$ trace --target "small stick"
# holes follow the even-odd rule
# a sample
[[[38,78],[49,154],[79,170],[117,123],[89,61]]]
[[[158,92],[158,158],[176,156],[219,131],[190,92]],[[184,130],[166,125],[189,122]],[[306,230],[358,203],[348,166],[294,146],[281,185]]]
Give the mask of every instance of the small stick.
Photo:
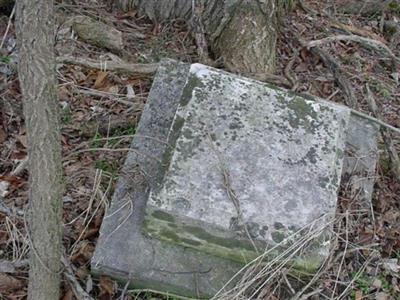
[[[75,296],[78,300],[94,300],[81,286],[75,276],[71,265],[70,263],[65,256],[64,254],[61,259],[65,269],[64,270],[64,274],[66,278],[69,282]]]
[[[383,43],[379,41],[372,39],[359,36],[355,35],[335,35],[337,36],[332,36],[317,40],[311,41],[307,43],[306,47],[310,48],[328,43],[336,41],[350,41],[359,43],[366,47],[371,48],[379,52],[385,53],[394,60],[400,64],[400,59]]]
[[[28,163],[28,156],[27,156],[22,160],[21,160],[19,164],[17,166],[11,173],[11,175],[17,176],[21,174],[27,167]]]
[[[348,84],[348,80],[343,73],[339,63],[329,54],[320,48],[315,45],[311,47],[310,51],[321,58],[325,65],[332,73],[338,86],[342,89],[345,95],[346,100],[346,104],[350,107],[354,109],[358,109],[358,104],[355,96],[354,91],[350,84]],[[298,36],[297,38],[300,44],[304,47],[309,47],[310,43],[303,40]]]
[[[353,114],[360,117],[364,118],[390,130],[398,134],[400,134],[400,128],[397,128],[376,118],[370,116],[366,114],[352,109],[351,112]]]
[[[154,74],[157,70],[159,64],[155,63],[143,64],[136,64],[122,63],[108,60],[106,61],[99,60],[99,61],[91,59],[85,58],[81,58],[69,56],[61,56],[57,58],[57,64],[70,64],[82,66],[87,68],[96,69],[104,71],[106,70],[111,71],[128,74],[139,74],[150,75]]]
[[[15,13],[15,4],[10,15],[7,26],[6,30],[4,34],[0,45],[0,50],[3,47],[5,40],[7,36],[12,23],[12,19]]]

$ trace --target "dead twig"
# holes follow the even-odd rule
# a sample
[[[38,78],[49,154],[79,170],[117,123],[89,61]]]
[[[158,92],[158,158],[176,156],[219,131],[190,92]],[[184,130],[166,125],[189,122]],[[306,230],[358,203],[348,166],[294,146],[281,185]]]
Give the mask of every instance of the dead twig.
[[[352,109],[351,112],[353,114],[360,117],[364,118],[385,128],[397,133],[398,134],[400,134],[400,128],[397,128],[378,119],[365,114],[358,111]]]
[[[297,38],[300,44],[304,47],[311,48],[310,51],[316,55],[320,57],[326,67],[330,70],[333,75],[338,86],[343,90],[345,97],[347,106],[357,110],[358,106],[357,99],[356,99],[353,88],[349,85],[349,81],[344,74],[340,65],[332,56],[320,48],[315,45],[310,47],[310,43],[303,40],[298,36]]]
[[[101,91],[90,89],[77,89],[78,92],[82,94],[91,95],[89,96],[104,97],[111,98],[115,101],[123,104],[129,106],[136,108],[139,110],[141,110],[143,108],[143,104],[142,103],[125,100],[120,97],[117,96],[119,95],[114,95],[110,93],[108,93]]]
[[[21,174],[27,167],[28,163],[28,156],[25,157],[25,158],[20,161],[20,162],[16,167],[11,173],[11,175],[17,176]]]
[[[321,39],[308,42],[306,45],[307,48],[312,48],[321,45],[337,41],[349,41],[359,43],[365,47],[370,48],[378,52],[383,53],[387,55],[395,61],[400,63],[400,59],[383,43],[374,39],[362,37],[357,35],[335,35],[337,36],[332,36]]]
[[[400,181],[400,161],[399,156],[394,146],[393,140],[390,132],[385,127],[381,127],[380,130],[384,143],[390,159],[391,165],[391,169],[396,178]],[[367,83],[366,87],[367,95],[366,99],[370,108],[372,112],[377,118],[381,118],[381,115],[371,91]]]
[[[290,83],[291,85],[291,89],[292,91],[296,91],[299,85],[297,80],[296,75],[291,72],[293,65],[299,54],[299,49],[296,49],[294,52],[293,56],[289,61],[284,70],[284,72],[285,76]]]
[[[99,60],[99,61],[91,59],[85,58],[81,58],[69,56],[61,56],[57,58],[57,64],[67,64],[78,65],[83,67],[105,71],[112,71],[120,73],[131,74],[137,74],[150,75],[154,74],[157,70],[159,64],[154,63],[146,64],[135,64],[123,63],[107,60]]]
[[[65,256],[64,254],[61,259],[64,266],[64,275],[70,284],[70,285],[75,296],[78,300],[95,300],[82,288],[77,279],[74,275],[74,272],[72,267],[70,263]]]
[[[0,48],[1,50],[3,46],[7,36],[12,23],[12,20],[15,13],[15,4],[9,17],[9,18],[6,30],[4,33],[3,37],[0,44]]]
[[[330,22],[330,26],[334,28],[339,29],[348,33],[351,33],[359,36],[363,36],[372,39],[383,43],[384,39],[378,35],[368,30],[359,28],[349,25],[344,24],[340,22],[335,19],[331,19]]]

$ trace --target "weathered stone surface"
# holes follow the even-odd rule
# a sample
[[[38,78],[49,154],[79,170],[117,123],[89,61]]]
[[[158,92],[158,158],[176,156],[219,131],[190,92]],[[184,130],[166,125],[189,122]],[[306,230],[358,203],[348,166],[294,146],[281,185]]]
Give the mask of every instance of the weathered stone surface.
[[[241,253],[246,259],[246,248],[253,255],[245,229],[237,218],[235,207],[227,198],[221,169],[228,171],[230,184],[239,202],[248,231],[262,251],[265,244],[274,244],[289,234],[294,224],[300,226],[324,214],[319,223],[327,223],[334,212],[337,188],[341,171],[341,153],[345,139],[344,177],[354,172],[362,176],[373,173],[376,157],[371,155],[364,159],[366,154],[373,154],[376,148],[376,128],[360,118],[349,115],[347,109],[319,100],[314,102],[262,84],[194,65],[189,73],[189,65],[168,61],[161,66],[156,76],[144,111],[109,209],[104,219],[92,264],[94,274],[105,274],[130,283],[137,288],[149,288],[187,296],[202,297],[213,296],[242,266],[237,257],[203,249],[199,251],[203,238],[187,240],[187,225],[194,227],[197,236],[206,237],[207,244],[226,251],[226,245],[240,241],[233,253]],[[322,246],[323,235],[305,255],[297,256],[295,263],[302,268],[314,269],[324,257],[327,245]],[[170,182],[182,191],[182,199],[170,198]],[[288,179],[297,180],[299,188],[297,193],[293,190],[287,191]],[[363,187],[366,198],[372,190],[372,182],[365,179]],[[319,198],[322,203],[314,203],[300,200],[302,195]],[[216,72],[219,74],[214,87],[202,88],[202,84],[208,84]],[[229,98],[218,90],[224,85],[231,89]],[[273,209],[281,213],[282,219],[271,220]],[[236,107],[242,107],[240,123],[235,119]],[[200,213],[200,200],[206,203],[207,215]],[[326,176],[335,180],[327,180],[325,188],[317,176]],[[185,159],[198,165],[195,170],[184,164]],[[257,100],[255,94],[261,90],[269,93]],[[302,210],[314,209],[316,214],[303,215]],[[274,106],[274,101],[289,107],[287,110]],[[277,247],[272,255],[280,254],[286,247]],[[295,114],[295,106],[304,108],[303,113]],[[231,123],[245,127],[228,130]],[[328,140],[326,152],[319,140]],[[252,209],[250,200],[257,202],[256,211]],[[214,203],[210,196],[219,198],[222,203]],[[229,84],[221,78],[231,78],[233,85]],[[289,203],[297,199],[296,205],[283,203],[281,199]],[[263,186],[265,181],[278,187]],[[249,174],[250,183],[246,182],[244,174]],[[214,213],[212,205],[218,209],[218,216]],[[198,175],[206,176],[203,184]],[[171,178],[182,180],[182,182],[171,182]],[[147,227],[143,228],[145,211]],[[268,113],[270,120],[261,121]],[[286,163],[292,171],[284,170]],[[200,184],[190,185],[192,179]],[[197,143],[197,147],[189,147],[193,142]],[[195,151],[202,147],[207,152]],[[251,126],[260,127],[260,133]],[[225,111],[226,119],[219,115]],[[187,173],[178,169],[186,167]],[[269,173],[263,172],[264,168],[269,168]],[[145,206],[151,192],[149,205]],[[200,121],[208,125],[202,128]],[[189,199],[187,193],[196,196]],[[243,119],[244,111],[249,117]],[[270,143],[262,142],[267,137]],[[164,226],[167,232],[159,231]],[[275,156],[268,156],[274,150]],[[272,169],[272,162],[278,166]],[[264,219],[258,215],[267,214]],[[357,138],[361,134],[367,138]],[[298,209],[298,214],[290,212]],[[311,147],[316,149],[309,154]],[[263,204],[270,206],[268,211]],[[246,150],[250,155],[242,154]],[[187,120],[182,123],[179,118]]]
[[[198,297],[206,297],[214,294],[241,268],[239,264],[190,249],[153,239],[143,234],[142,226],[144,210],[150,189],[155,187],[157,176],[161,167],[162,154],[167,146],[167,137],[188,73],[189,66],[180,63],[166,62],[164,66],[160,67],[155,79],[136,134],[132,143],[132,150],[128,155],[122,171],[110,206],[104,219],[92,263],[92,271],[96,274],[106,274],[122,281],[130,280],[131,284],[137,288],[148,288],[183,295]]]
[[[332,217],[335,210],[343,157],[345,132],[350,115],[349,109],[326,102],[308,99],[250,80],[238,77],[195,63],[191,66],[189,78],[169,136],[169,151],[164,160],[166,168],[165,177],[160,180],[160,186],[152,191],[147,208],[146,228],[150,235],[217,255],[242,261],[257,256],[253,243],[257,243],[260,249],[277,244],[322,216]],[[235,193],[231,198],[228,193]]]
[[[346,143],[342,174],[342,182],[344,182],[346,186],[346,191],[353,199],[357,199],[360,205],[367,209],[371,207],[371,200],[375,178],[375,169],[378,157],[377,137],[379,133],[379,126],[365,119],[356,116],[352,116],[347,131]]]

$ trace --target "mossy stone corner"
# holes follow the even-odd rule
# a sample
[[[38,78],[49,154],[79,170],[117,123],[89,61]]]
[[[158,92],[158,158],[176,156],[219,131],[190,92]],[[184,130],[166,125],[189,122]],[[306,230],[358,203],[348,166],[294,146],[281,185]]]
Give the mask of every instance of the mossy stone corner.
[[[147,288],[195,298],[211,297],[222,288],[243,265],[265,251],[265,260],[293,256],[291,261],[299,272],[311,272],[317,269],[328,254],[332,220],[335,212],[338,189],[342,176],[356,178],[351,183],[362,197],[368,200],[372,191],[375,162],[377,128],[367,121],[351,115],[349,109],[317,98],[306,97],[259,82],[198,64],[189,65],[168,60],[161,63],[155,78],[127,158],[110,206],[104,219],[92,263],[92,271],[130,282],[135,288]]]

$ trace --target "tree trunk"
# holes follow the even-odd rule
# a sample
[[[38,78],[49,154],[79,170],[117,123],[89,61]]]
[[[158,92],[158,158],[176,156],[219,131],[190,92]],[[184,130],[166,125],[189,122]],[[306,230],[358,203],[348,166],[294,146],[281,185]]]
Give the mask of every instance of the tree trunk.
[[[57,83],[55,73],[55,63],[54,44],[55,38],[54,5],[52,0],[18,0],[17,5],[16,16],[19,47],[19,63],[18,70],[21,90],[23,96],[24,112],[28,143],[29,167],[29,182],[30,186],[28,219],[29,223],[30,253],[30,265],[28,299],[37,300],[59,300],[59,292],[62,246],[61,216],[62,210],[62,176],[60,132],[57,91]]]
[[[204,28],[206,39],[216,57],[222,59],[225,67],[232,71],[250,75],[255,74],[273,73],[275,65],[275,49],[278,31],[278,19],[281,11],[291,0],[196,0],[165,0],[161,1],[153,0],[118,0],[117,2],[120,8],[127,10],[134,8],[138,10],[140,15],[145,15],[157,23],[170,19],[181,19],[192,20],[197,5],[202,7],[200,20]],[[192,6],[192,2],[196,4],[194,9]]]

